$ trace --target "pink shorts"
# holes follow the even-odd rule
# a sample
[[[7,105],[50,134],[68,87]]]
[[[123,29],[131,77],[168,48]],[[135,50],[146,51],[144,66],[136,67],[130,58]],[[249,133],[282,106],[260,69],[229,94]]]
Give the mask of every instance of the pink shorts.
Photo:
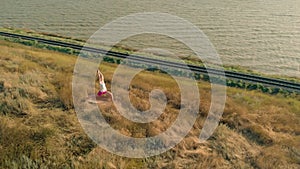
[[[107,91],[100,91],[96,94],[99,96],[100,96],[107,93]]]

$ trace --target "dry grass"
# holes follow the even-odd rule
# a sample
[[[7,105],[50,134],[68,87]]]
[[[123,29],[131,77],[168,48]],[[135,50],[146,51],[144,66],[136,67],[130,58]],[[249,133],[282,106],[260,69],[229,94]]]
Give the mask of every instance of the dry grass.
[[[199,88],[201,99],[200,113],[193,128],[183,141],[172,149],[158,156],[144,159],[132,159],[116,156],[98,147],[86,136],[79,123],[72,105],[71,77],[76,57],[59,53],[24,46],[4,41],[0,41],[0,96],[0,168],[299,168],[300,162],[300,127],[300,96],[294,96],[286,97],[279,95],[272,96],[255,91],[247,91],[228,87],[226,105],[224,113],[219,126],[212,137],[204,143],[197,142],[200,131],[210,106],[210,84],[205,82],[199,82]],[[180,104],[180,94],[175,81],[167,75],[153,72],[142,72],[135,77],[131,84],[130,91],[130,98],[132,103],[137,109],[144,110],[150,109],[149,94],[154,88],[158,88],[165,92],[168,102],[164,113],[154,122],[147,124],[134,123],[121,116],[113,106],[99,106],[110,125],[123,134],[134,137],[147,137],[156,135],[168,128],[176,118]],[[117,65],[107,63],[100,66],[106,78],[108,88]]]

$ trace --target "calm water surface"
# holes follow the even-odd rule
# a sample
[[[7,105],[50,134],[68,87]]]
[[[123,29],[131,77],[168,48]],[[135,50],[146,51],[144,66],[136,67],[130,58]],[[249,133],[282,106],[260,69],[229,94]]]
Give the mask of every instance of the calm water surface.
[[[119,17],[138,12],[164,12],[179,16],[191,22],[201,29],[209,38],[217,50],[224,64],[245,66],[251,69],[271,74],[286,75],[300,77],[300,1],[298,0],[231,0],[213,0],[209,1],[199,0],[154,0],[150,1],[142,0],[100,0],[71,0],[1,0],[0,11],[0,26],[5,27],[28,28],[38,31],[54,33],[85,39],[87,39],[103,25],[110,22]],[[155,37],[151,40],[146,36],[141,36],[125,43],[127,46],[136,48],[155,47],[153,44]],[[177,45],[168,45],[174,42],[166,40],[159,47],[170,48],[174,54],[185,53],[182,51],[178,51]]]

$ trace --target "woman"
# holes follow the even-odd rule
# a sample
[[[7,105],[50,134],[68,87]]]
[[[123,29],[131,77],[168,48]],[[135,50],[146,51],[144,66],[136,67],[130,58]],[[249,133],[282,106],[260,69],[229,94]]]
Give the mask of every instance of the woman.
[[[102,100],[102,98],[105,98],[111,101],[113,100],[113,96],[111,92],[107,91],[107,89],[104,81],[104,77],[102,73],[101,73],[99,69],[98,68],[97,73],[99,81],[100,90],[98,92],[96,96],[96,100]]]

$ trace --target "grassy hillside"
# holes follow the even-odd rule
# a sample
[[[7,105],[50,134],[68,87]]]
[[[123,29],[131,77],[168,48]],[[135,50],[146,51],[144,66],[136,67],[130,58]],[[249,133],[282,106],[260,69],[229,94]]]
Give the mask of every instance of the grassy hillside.
[[[75,56],[22,45],[0,40],[0,47],[0,105],[0,168],[159,168],[273,168],[300,168],[300,95],[285,96],[264,94],[258,91],[250,91],[233,88],[228,88],[226,107],[220,124],[212,137],[206,143],[196,143],[210,105],[210,83],[199,81],[199,90],[202,98],[199,109],[200,113],[193,128],[183,141],[171,150],[158,156],[145,159],[132,159],[116,156],[100,148],[85,134],[78,121],[72,103],[71,85],[73,68],[76,60]],[[122,117],[113,106],[100,106],[107,121],[117,130],[126,135],[134,137],[148,137],[164,131],[176,118],[180,101],[179,93],[176,93],[176,85],[174,80],[165,74],[144,71],[134,78],[131,84],[130,97],[134,106],[141,110],[149,109],[148,95],[154,86],[161,88],[166,94],[168,102],[165,112],[159,119],[151,124],[140,124],[131,122]],[[108,89],[117,64],[105,63],[100,66],[106,78]]]

